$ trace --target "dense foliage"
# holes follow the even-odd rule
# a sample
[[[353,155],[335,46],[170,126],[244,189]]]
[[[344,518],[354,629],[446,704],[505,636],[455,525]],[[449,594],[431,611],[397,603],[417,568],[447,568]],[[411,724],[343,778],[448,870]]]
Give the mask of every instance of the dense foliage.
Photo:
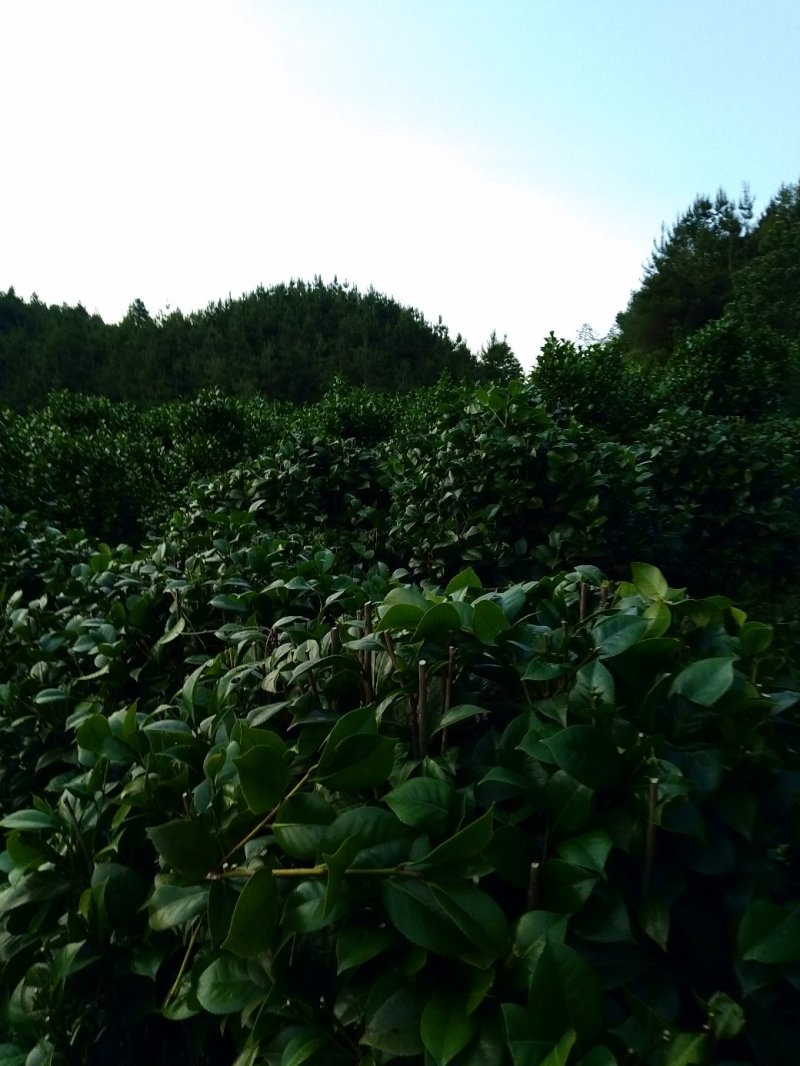
[[[662,244],[614,339],[549,340],[527,381],[507,343],[493,334],[477,361],[445,332],[373,293],[364,298],[343,286],[292,285],[155,323],[138,303],[119,327],[0,293],[0,367],[11,384],[0,425],[0,1066],[192,1062],[241,1066],[418,1063],[428,1066],[793,1066],[800,1041],[800,596],[800,465],[796,254],[798,189],[784,189],[755,224],[750,201],[699,200]]]
[[[153,318],[140,299],[134,300],[120,324],[108,324],[81,306],[48,306],[34,297],[27,303],[12,291],[0,292],[0,392],[6,405],[18,409],[36,406],[55,388],[148,405],[175,398],[190,398],[203,388],[222,387],[237,395],[263,394],[274,400],[317,401],[335,377],[376,389],[403,391],[434,383],[443,372],[476,380],[483,370],[458,335],[454,341],[443,324],[430,325],[420,313],[372,290],[363,294],[351,285],[317,279],[312,283],[294,282],[219,301],[198,312],[165,311]]]
[[[319,404],[301,409],[213,394],[146,410],[62,393],[28,416],[5,411],[0,483],[6,496],[0,538],[0,813],[6,840],[0,858],[0,1062],[203,1062],[274,1063],[584,1064],[790,1063],[798,1040],[798,702],[791,643],[714,591],[738,591],[748,578],[766,598],[798,567],[797,425],[785,418],[754,424],[686,412],[663,415],[633,444],[541,407],[533,382],[474,390],[442,385],[402,398],[338,386]],[[674,586],[688,573],[695,597]]]

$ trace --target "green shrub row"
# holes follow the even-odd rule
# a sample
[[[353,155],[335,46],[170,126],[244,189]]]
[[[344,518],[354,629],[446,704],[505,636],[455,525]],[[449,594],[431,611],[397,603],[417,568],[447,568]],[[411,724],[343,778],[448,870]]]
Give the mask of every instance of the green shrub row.
[[[467,568],[446,584],[423,584],[374,562],[350,570],[324,545],[260,535],[256,529],[200,547],[176,538],[133,552],[16,520],[5,514],[0,676],[0,810],[6,843],[0,857],[0,995],[4,1062],[184,1061],[247,1064],[411,1062],[490,1066],[791,1062],[798,1040],[798,690],[772,688],[771,631],[718,595],[694,600],[648,565],[634,563],[631,581],[611,585],[592,565],[494,590]],[[15,565],[39,585],[36,597],[12,587]]]

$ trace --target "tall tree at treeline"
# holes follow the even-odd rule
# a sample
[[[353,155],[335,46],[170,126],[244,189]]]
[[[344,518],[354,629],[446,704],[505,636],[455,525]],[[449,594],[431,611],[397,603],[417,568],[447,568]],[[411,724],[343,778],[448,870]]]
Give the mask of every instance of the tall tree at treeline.
[[[770,413],[800,416],[800,182],[781,187],[755,222],[752,199],[746,186],[736,204],[720,189],[715,199],[699,196],[669,232],[664,231],[645,270],[641,285],[617,319],[619,330],[615,343],[629,362],[642,368],[658,366],[661,371],[653,383],[660,406],[676,402],[712,413],[758,418]]]
[[[317,400],[334,377],[380,390],[402,391],[435,382],[445,372],[456,378],[477,379],[479,365],[459,334],[454,340],[443,323],[429,324],[421,313],[371,289],[364,294],[346,283],[325,284],[318,277],[312,282],[294,281],[215,303],[191,315],[175,310],[152,317],[141,300],[134,300],[120,324],[107,324],[97,315],[90,315],[83,306],[48,306],[33,296],[29,302],[19,298],[12,289],[0,293],[0,404],[18,408],[39,405],[53,389],[66,389],[148,404],[195,394],[199,389],[215,385],[242,396],[257,393],[276,399],[304,402]]]
[[[735,275],[748,261],[754,242],[753,217],[754,200],[745,185],[741,195],[734,203],[721,188],[714,198],[698,195],[693,203],[677,220],[670,230],[662,227],[662,233],[646,266],[640,288],[632,294],[627,309],[616,317],[624,347],[646,361],[663,362],[680,342],[710,321],[720,317],[733,293]]]

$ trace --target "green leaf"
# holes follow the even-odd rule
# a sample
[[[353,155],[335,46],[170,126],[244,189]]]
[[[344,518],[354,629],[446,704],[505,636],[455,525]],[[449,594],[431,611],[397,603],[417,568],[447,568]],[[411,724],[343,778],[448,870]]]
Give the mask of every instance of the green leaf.
[[[612,846],[612,840],[608,833],[601,830],[585,832],[578,836],[563,840],[557,845],[557,850],[560,857],[568,862],[593,871],[599,874],[603,874],[606,862]]]
[[[374,958],[396,942],[396,935],[387,927],[372,928],[357,926],[346,926],[339,930],[336,940],[337,973],[342,973]]]
[[[684,669],[674,678],[669,693],[681,695],[693,702],[705,706],[711,706],[726,693],[733,683],[734,675],[734,660],[729,657],[718,657],[701,660],[691,664]]]
[[[596,872],[572,864],[561,859],[549,859],[541,864],[538,879],[541,904],[545,909],[559,913],[574,913],[580,910],[591,894],[599,877]]]
[[[448,820],[451,802],[454,794],[452,786],[443,781],[431,778],[413,778],[403,783],[384,797],[384,801],[403,824],[417,828],[425,829],[435,835],[444,833]]]
[[[167,630],[156,643],[153,648],[154,653],[160,648],[178,638],[186,630],[186,618],[181,614],[171,629]]]
[[[569,1058],[571,1051],[575,1044],[577,1037],[576,1031],[570,1028],[564,1035],[559,1042],[541,1063],[541,1066],[565,1066]]]
[[[259,999],[263,993],[254,983],[251,973],[245,961],[227,956],[216,958],[200,975],[197,986],[197,998],[204,1009],[210,1013],[221,1015],[239,1013]]]
[[[204,878],[215,865],[217,857],[217,848],[216,841],[200,823],[187,819],[178,819],[148,829],[147,833],[164,863],[186,877],[194,879]]]
[[[314,879],[300,882],[289,894],[285,902],[281,919],[281,934],[285,936],[292,933],[311,933],[319,931],[336,920],[343,910],[338,901],[326,911],[326,886],[322,881]]]
[[[340,889],[346,873],[361,849],[360,841],[355,834],[345,839],[334,854],[323,853],[322,857],[327,869],[326,893],[323,909],[323,915],[328,917],[339,897]]]
[[[355,792],[374,787],[386,781],[394,766],[395,743],[391,738],[370,734],[359,734],[344,738],[331,752],[327,748],[317,772],[317,779],[329,789]]]
[[[601,988],[598,975],[578,952],[564,944],[548,939],[532,970],[528,990],[530,1007],[541,1017],[541,1026],[558,1035],[573,1028],[583,1044],[591,1043],[599,1037],[605,1029]]]
[[[267,950],[274,934],[278,917],[278,900],[274,877],[271,870],[262,867],[248,879],[236,903],[227,937],[221,947],[241,957],[251,957]]]
[[[568,699],[569,710],[583,716],[594,716],[603,708],[611,709],[615,708],[615,685],[613,677],[605,665],[597,660],[592,660],[577,671]]]
[[[159,883],[157,878],[157,885],[148,902],[150,928],[156,931],[162,931],[186,924],[206,910],[209,897],[209,884],[181,886],[166,882]]]
[[[610,658],[620,654],[638,642],[648,630],[649,624],[646,619],[636,616],[624,614],[617,614],[604,619],[592,629],[592,638],[599,651],[600,658]]]
[[[480,579],[473,569],[469,567],[463,570],[450,581],[446,587],[445,592],[446,596],[451,596],[456,592],[465,588],[469,588],[482,589],[482,584]]]
[[[455,863],[481,854],[488,845],[492,835],[493,809],[489,808],[481,817],[452,836],[415,862],[426,866]]]
[[[472,884],[451,883],[445,884],[431,883],[430,887],[433,898],[447,917],[478,949],[495,957],[503,956],[508,948],[509,932],[504,913],[494,899]]]
[[[20,810],[5,816],[0,822],[0,826],[10,829],[25,830],[31,830],[52,829],[58,826],[58,820],[54,815],[37,810]]]
[[[702,1063],[708,1062],[708,1042],[706,1034],[690,1033],[679,1033],[674,1036],[665,1050],[662,1061],[665,1066],[697,1066]]]
[[[800,917],[795,911],[765,900],[759,900],[750,905],[742,919],[737,936],[737,948],[740,959],[775,965],[787,964],[800,961]]]
[[[377,633],[386,630],[394,631],[415,629],[427,609],[427,602],[424,607],[415,604],[398,603],[389,607],[381,616],[374,628]]]
[[[249,608],[246,602],[243,602],[240,597],[221,594],[214,597],[209,603],[210,607],[226,611],[230,611],[241,615],[245,615],[249,612]]]
[[[643,617],[648,621],[647,637],[655,639],[662,636],[670,627],[672,620],[672,615],[670,610],[664,602],[653,602],[645,611]]]
[[[637,910],[637,918],[642,929],[663,951],[667,950],[670,927],[670,914],[668,905],[662,900],[656,899],[641,901]]]
[[[561,676],[567,671],[563,664],[552,663],[534,659],[529,662],[521,676],[523,680],[527,680],[545,682]]]
[[[746,1021],[745,1011],[738,1003],[725,993],[719,991],[713,994],[708,1002],[709,1018],[711,1028],[717,1040],[725,1040],[734,1038],[744,1029]]]
[[[361,1042],[393,1056],[407,1057],[421,1055],[424,1049],[420,1033],[422,1006],[422,995],[418,990],[410,987],[403,987],[387,998],[368,1019]]]
[[[436,990],[426,1004],[421,1017],[420,1034],[426,1050],[433,1058],[436,1066],[446,1066],[469,1042],[477,1029],[477,1023],[465,1012],[463,997],[445,989]]]
[[[442,716],[435,730],[430,734],[433,735],[461,721],[491,713],[484,708],[471,704],[462,704],[451,707]]]
[[[272,809],[283,797],[290,778],[290,770],[281,753],[270,746],[260,745],[251,748],[243,754],[232,760],[238,771],[241,790],[248,807],[254,814],[261,815]]]
[[[474,604],[473,625],[473,631],[476,638],[482,644],[493,646],[496,642],[496,637],[509,628],[509,624],[503,611],[497,603],[488,599],[482,599]]]
[[[470,942],[451,921],[446,920],[441,908],[432,894],[431,888],[426,882],[397,877],[388,879],[383,886],[383,898],[386,911],[393,924],[406,939],[419,946],[446,956],[456,956],[470,950]]]
[[[544,799],[545,806],[551,821],[551,828],[560,832],[574,832],[584,825],[592,809],[593,792],[561,769],[550,778],[545,788]]]
[[[284,802],[277,812],[272,828],[277,843],[287,854],[296,859],[314,859],[326,829],[334,821],[335,813],[333,808],[319,793],[309,792],[295,795]]]
[[[545,1062],[553,1066],[557,1063],[564,1062],[575,1040],[574,1030],[569,1030],[559,1038],[549,1034],[552,1027],[545,1026],[543,1035],[542,1021],[538,1011],[526,1009],[514,1003],[502,1003],[501,1009],[505,1027],[507,1043],[513,1066],[544,1066]],[[563,1057],[550,1058],[553,1054]]]
[[[762,654],[770,647],[773,639],[773,627],[769,625],[755,621],[748,621],[740,628],[739,637],[742,653],[749,658]]]
[[[280,1066],[300,1066],[314,1056],[318,1050],[324,1046],[327,1041],[311,1032],[294,1037],[289,1040],[284,1049]]]
[[[416,628],[412,640],[417,641],[427,639],[447,639],[452,631],[461,631],[462,626],[460,614],[452,603],[444,602],[430,607],[419,622]]]
[[[648,564],[633,562],[631,567],[633,583],[642,596],[648,599],[661,600],[667,596],[669,589],[667,581],[656,567]]]
[[[587,725],[575,725],[567,728],[549,737],[542,739],[541,743],[550,751],[558,766],[577,781],[594,790],[602,789],[612,786],[618,778],[621,766],[619,754],[608,732],[596,727]]]

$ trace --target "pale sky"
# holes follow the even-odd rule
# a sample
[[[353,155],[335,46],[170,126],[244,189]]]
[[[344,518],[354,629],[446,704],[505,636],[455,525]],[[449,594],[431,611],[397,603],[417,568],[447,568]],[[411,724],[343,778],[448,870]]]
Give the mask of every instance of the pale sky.
[[[109,321],[118,320],[137,296],[154,314],[169,307],[189,312],[221,298],[315,274],[377,289],[461,334],[476,352],[494,329],[529,367],[547,332],[573,339],[584,321],[603,335],[636,286],[662,222],[669,224],[701,193],[713,194],[721,184],[734,197],[748,180],[759,213],[782,184],[800,180],[800,1],[783,0],[135,0],[0,0],[0,287],[52,303],[80,303]]]

